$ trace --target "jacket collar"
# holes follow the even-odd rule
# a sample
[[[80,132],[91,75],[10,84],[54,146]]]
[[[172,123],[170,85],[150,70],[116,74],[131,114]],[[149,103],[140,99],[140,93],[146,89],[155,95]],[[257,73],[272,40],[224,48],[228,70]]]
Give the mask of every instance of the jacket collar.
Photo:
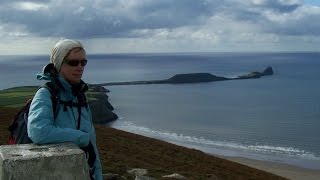
[[[58,79],[61,85],[59,86],[62,86],[62,89],[69,93],[71,93],[75,96],[77,96],[81,93],[83,92],[83,93],[87,91],[88,90],[88,86],[87,85],[84,81],[80,80],[80,83],[72,85],[61,75],[59,75]]]

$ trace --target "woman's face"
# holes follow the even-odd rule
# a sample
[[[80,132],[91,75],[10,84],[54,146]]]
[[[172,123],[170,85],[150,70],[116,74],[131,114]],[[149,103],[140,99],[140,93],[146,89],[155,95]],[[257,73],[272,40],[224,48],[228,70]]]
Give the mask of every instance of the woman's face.
[[[84,66],[86,63],[86,54],[84,49],[76,48],[75,48],[70,51],[70,53],[65,58],[61,66],[60,73],[69,83],[74,84],[79,83],[81,79],[84,70]]]

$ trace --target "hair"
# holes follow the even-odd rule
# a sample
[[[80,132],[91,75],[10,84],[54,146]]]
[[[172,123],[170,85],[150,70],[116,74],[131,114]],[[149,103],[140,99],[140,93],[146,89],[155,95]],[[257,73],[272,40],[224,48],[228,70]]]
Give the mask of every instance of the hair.
[[[82,44],[78,41],[69,39],[61,39],[56,43],[51,52],[50,61],[50,62],[54,64],[54,67],[58,70],[56,71],[60,71],[61,67],[62,64],[65,58],[66,57],[68,56],[71,50],[75,49],[84,50],[84,48]]]

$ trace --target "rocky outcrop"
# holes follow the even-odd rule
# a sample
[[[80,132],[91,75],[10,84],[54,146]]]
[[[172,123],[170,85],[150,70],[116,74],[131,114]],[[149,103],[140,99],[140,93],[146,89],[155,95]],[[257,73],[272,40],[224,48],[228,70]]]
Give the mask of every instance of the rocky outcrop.
[[[113,113],[114,108],[109,101],[108,96],[106,93],[111,91],[108,90],[102,86],[93,85],[89,85],[89,92],[87,96],[88,96],[89,100],[89,104],[92,114],[93,122],[96,123],[101,124],[105,124],[113,121],[119,118],[118,117],[114,112]]]
[[[273,73],[273,70],[271,66],[267,67],[262,73],[264,75],[273,75],[274,71]]]
[[[261,76],[272,75],[273,75],[273,70],[271,66],[267,67],[263,72],[252,72],[246,75],[242,75],[237,77],[238,78],[233,78],[236,79],[245,79],[260,78]]]
[[[177,173],[173,173],[173,174],[163,176],[163,178],[167,178],[180,179],[185,179],[187,178]]]
[[[154,180],[156,179],[148,176],[147,177],[148,173],[148,170],[146,169],[139,168],[135,168],[133,169],[127,170],[127,173],[135,176],[135,180]],[[162,176],[162,178],[167,179],[185,179],[187,178],[177,173],[172,173],[174,174],[166,175]]]

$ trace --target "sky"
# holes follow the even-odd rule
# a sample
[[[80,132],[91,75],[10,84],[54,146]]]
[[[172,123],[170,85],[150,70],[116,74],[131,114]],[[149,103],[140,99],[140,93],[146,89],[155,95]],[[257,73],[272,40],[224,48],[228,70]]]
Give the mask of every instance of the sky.
[[[320,52],[320,0],[71,0],[32,0],[28,1],[10,0],[0,0],[0,55],[50,54],[51,49],[60,38],[69,38],[78,40],[84,44],[86,50],[88,54],[105,53],[141,53],[164,52],[260,52],[291,51],[311,51]]]

